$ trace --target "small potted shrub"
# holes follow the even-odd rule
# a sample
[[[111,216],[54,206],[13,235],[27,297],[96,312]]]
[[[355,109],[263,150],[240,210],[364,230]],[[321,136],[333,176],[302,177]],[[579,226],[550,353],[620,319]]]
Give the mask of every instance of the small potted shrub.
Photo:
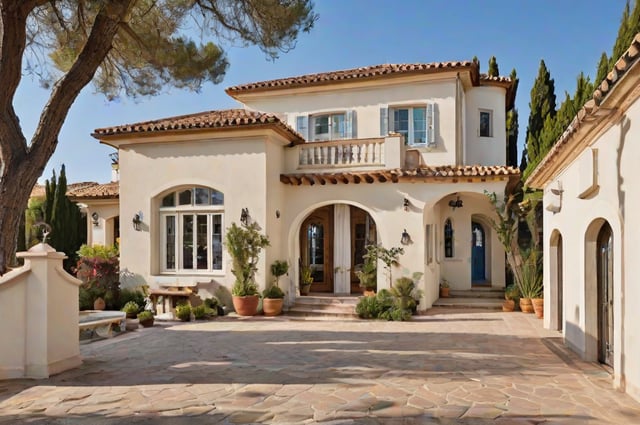
[[[519,290],[516,285],[510,285],[505,288],[505,300],[502,307],[503,311],[507,312],[511,312],[515,310],[515,306],[520,296]]]
[[[257,271],[257,266],[262,249],[270,245],[268,237],[260,233],[258,224],[254,222],[238,226],[235,222],[227,229],[225,244],[232,260],[232,266],[231,271],[235,278],[231,291],[234,310],[241,316],[252,316],[257,313],[259,298],[258,288],[254,278]]]
[[[208,319],[210,315],[212,315],[213,310],[209,308],[204,304],[202,304],[192,308],[192,312],[195,319],[198,320],[203,320]]]
[[[446,279],[442,279],[440,283],[439,289],[440,293],[439,294],[441,298],[448,298],[450,295],[450,287],[449,283]]]
[[[275,316],[279,315],[282,311],[283,304],[283,300],[285,295],[284,291],[277,286],[273,285],[263,291],[263,311],[265,316]]]
[[[147,327],[152,327],[154,323],[154,317],[152,312],[148,310],[146,310],[139,313],[138,313],[137,317],[141,325],[146,328]]]
[[[303,295],[308,295],[310,291],[311,286],[313,282],[313,271],[310,265],[306,264],[301,266],[301,271],[300,294]]]
[[[367,252],[363,255],[364,263],[357,266],[355,273],[359,280],[364,295],[369,296],[374,296],[377,288],[377,262],[378,258],[377,253],[377,245],[367,245]]]
[[[191,316],[192,310],[191,306],[187,304],[180,304],[176,306],[175,310],[176,316],[179,320],[184,321],[189,321],[191,320]]]
[[[137,314],[140,309],[140,306],[134,301],[128,301],[121,310],[126,313],[126,317],[131,319],[136,318]]]

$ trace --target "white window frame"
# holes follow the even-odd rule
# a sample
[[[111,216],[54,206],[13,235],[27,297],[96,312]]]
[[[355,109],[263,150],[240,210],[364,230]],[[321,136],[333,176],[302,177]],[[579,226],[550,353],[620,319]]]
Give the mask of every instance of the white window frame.
[[[493,118],[493,110],[487,109],[479,109],[478,118],[479,119],[478,126],[478,135],[479,137],[488,138],[492,138],[493,136],[494,131]],[[482,132],[482,115],[484,114],[488,114],[489,118],[489,124],[488,135],[483,135]]]
[[[345,112],[334,112],[332,113],[327,113],[315,114],[310,116],[309,124],[310,140],[317,142],[320,142],[336,140],[343,140],[347,138],[347,117]],[[316,132],[316,120],[320,118],[328,118],[328,132],[325,137],[323,132],[323,137],[319,138]],[[338,116],[342,118],[343,126],[342,133],[335,137],[334,138],[333,123],[333,118]]]
[[[212,242],[214,216],[220,216],[220,230],[221,244],[224,244],[224,231],[225,227],[224,204],[220,205],[195,205],[195,196],[192,195],[192,205],[177,205],[178,194],[186,189],[182,188],[163,195],[159,199],[160,203],[158,208],[160,228],[160,274],[204,274],[208,275],[215,274],[225,274],[226,252],[223,247],[220,268],[212,268],[213,252]],[[197,215],[206,215],[207,219],[207,269],[197,269]],[[193,268],[189,269],[184,268],[183,244],[184,240],[183,225],[185,216],[194,216],[193,231]],[[174,251],[175,268],[167,269],[167,236],[166,227],[167,217],[175,217],[175,228],[176,238]],[[175,205],[170,207],[162,207],[162,198],[172,194],[175,198]],[[191,187],[194,192],[196,187]]]
[[[405,142],[406,145],[414,147],[435,147],[435,117],[434,115],[435,107],[433,103],[427,103],[425,104],[395,105],[390,105],[388,108],[388,131],[393,132],[397,132],[394,116],[395,111],[402,110],[408,110],[408,133]],[[424,127],[425,141],[420,143],[415,143],[414,109],[423,108],[424,112],[425,128]]]

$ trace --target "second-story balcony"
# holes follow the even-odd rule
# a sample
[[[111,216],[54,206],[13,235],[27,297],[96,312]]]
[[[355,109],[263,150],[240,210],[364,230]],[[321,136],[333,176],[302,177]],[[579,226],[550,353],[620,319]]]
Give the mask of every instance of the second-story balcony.
[[[288,164],[288,172],[317,172],[323,170],[330,171],[338,169],[346,170],[351,169],[388,169],[401,168],[404,162],[405,151],[401,135],[393,134],[386,137],[365,139],[348,139],[336,141],[320,142],[309,142],[295,146],[295,153],[289,153]]]

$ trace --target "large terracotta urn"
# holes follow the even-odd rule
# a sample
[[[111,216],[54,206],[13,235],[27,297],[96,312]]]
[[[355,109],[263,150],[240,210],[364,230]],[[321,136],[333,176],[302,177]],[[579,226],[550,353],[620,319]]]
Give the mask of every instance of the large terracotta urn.
[[[252,316],[256,315],[258,307],[259,301],[258,295],[251,295],[249,296],[233,296],[232,299],[234,309],[238,315],[243,316]]]

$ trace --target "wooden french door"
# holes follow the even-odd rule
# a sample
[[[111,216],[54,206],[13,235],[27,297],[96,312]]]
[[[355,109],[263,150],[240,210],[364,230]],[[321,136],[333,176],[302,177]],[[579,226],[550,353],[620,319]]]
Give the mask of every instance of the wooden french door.
[[[351,245],[351,256],[350,289],[351,293],[361,293],[362,291],[359,285],[359,280],[355,273],[356,266],[364,262],[363,256],[366,252],[366,246],[370,243],[376,243],[376,230],[374,221],[367,212],[359,208],[351,206],[350,211]]]
[[[613,355],[614,351],[613,330],[614,317],[613,304],[613,237],[611,228],[608,223],[605,223],[599,232],[597,241],[598,305],[598,358],[599,362],[613,367]]]
[[[333,292],[334,287],[333,278],[333,245],[334,209],[333,205],[330,205],[316,209],[310,216],[306,218],[302,225],[300,235],[300,244],[303,264],[309,264],[313,270],[313,283],[311,287],[311,292]]]

